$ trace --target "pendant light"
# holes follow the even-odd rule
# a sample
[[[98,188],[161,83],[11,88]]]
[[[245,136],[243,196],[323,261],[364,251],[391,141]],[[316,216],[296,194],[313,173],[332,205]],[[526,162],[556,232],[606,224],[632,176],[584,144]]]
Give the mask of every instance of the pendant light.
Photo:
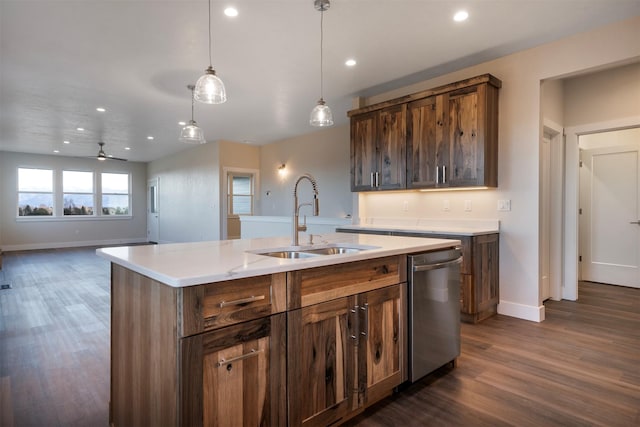
[[[202,144],[206,143],[202,129],[198,126],[194,119],[194,108],[195,98],[194,93],[195,85],[188,85],[187,87],[191,92],[191,119],[188,124],[182,129],[179,140],[184,143],[198,144]]]
[[[209,44],[209,65],[202,76],[196,81],[194,97],[197,101],[208,104],[218,104],[226,102],[227,98],[224,84],[221,79],[217,76],[215,71],[212,66],[212,54],[211,31],[211,0],[209,0],[208,5],[209,14],[208,19],[209,24],[208,28]]]
[[[321,12],[320,27],[320,92],[321,96],[317,104],[310,114],[310,124],[313,126],[323,127],[333,125],[332,113],[330,109],[326,104],[323,98],[323,17],[324,11],[329,9],[330,5],[330,0],[314,0],[314,5],[315,9]]]

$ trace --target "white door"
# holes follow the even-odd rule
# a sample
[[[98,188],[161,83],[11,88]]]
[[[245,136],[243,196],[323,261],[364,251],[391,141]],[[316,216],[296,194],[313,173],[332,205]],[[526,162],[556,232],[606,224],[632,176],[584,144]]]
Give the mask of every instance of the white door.
[[[640,230],[638,204],[640,200],[640,155],[640,141],[634,145],[588,149],[582,151],[582,165],[580,173],[580,226],[581,256],[580,271],[582,280],[640,288]]]
[[[159,197],[158,188],[158,179],[156,178],[148,181],[147,192],[147,234],[149,242],[158,243],[159,241],[159,214],[158,195]]]
[[[551,137],[545,133],[541,148],[541,158],[540,183],[541,187],[540,210],[540,245],[541,249],[540,254],[540,296],[541,302],[549,299],[551,295],[550,288],[550,256],[551,251],[550,234],[550,225],[551,215],[550,208],[551,190],[550,186],[551,176]]]

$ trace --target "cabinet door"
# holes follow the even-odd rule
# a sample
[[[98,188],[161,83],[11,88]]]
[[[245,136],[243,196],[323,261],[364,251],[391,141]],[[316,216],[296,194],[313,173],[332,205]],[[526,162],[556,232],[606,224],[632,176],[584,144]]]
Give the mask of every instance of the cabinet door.
[[[278,314],[186,338],[181,340],[182,377],[181,388],[182,426],[253,426],[286,425],[285,378],[286,360],[282,349],[286,342],[286,314]]]
[[[407,112],[407,188],[429,188],[441,184],[442,165],[448,164],[449,154],[449,147],[445,139],[448,117],[444,113],[443,103],[447,95],[440,95],[418,100],[409,104]]]
[[[358,295],[358,301],[360,316],[360,339],[358,360],[359,388],[359,404],[368,405],[379,400],[387,395],[402,382],[402,368],[404,364],[400,357],[405,353],[401,350],[402,346],[401,319],[401,298],[400,285],[395,285]]]
[[[369,191],[374,189],[375,183],[374,174],[378,171],[377,140],[376,127],[378,114],[374,111],[369,113],[362,114],[351,117],[351,191]]]
[[[450,187],[483,185],[484,169],[484,150],[478,140],[480,122],[479,107],[482,103],[480,98],[484,99],[484,86],[473,86],[449,94],[448,109],[449,126],[448,135],[450,146],[450,171],[447,171],[446,181]]]
[[[476,304],[474,313],[476,317],[473,321],[480,321],[496,313],[497,305],[499,302],[499,234],[491,234],[489,235],[475,236],[473,240],[474,298]]]
[[[288,364],[288,378],[289,426],[310,425],[329,425],[343,418],[354,409],[356,382],[355,344],[354,333],[355,311],[355,296],[350,296],[294,310],[287,313]]]
[[[406,104],[395,106],[380,110],[378,120],[377,130],[378,140],[378,173],[376,183],[378,189],[385,190],[399,189],[406,188]]]

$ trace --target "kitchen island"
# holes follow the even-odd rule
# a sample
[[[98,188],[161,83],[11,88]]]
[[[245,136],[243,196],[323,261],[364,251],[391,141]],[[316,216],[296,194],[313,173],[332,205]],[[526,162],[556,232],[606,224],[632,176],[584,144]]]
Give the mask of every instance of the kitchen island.
[[[98,249],[97,254],[111,261],[111,383],[110,422],[112,426],[139,425],[167,426],[230,425],[324,425],[341,423],[387,395],[407,378],[406,283],[406,254],[456,247],[458,240],[335,233],[324,236],[312,245],[303,244],[296,258],[260,255],[267,252],[281,256],[289,250],[290,240],[286,237],[109,248]],[[328,248],[343,248],[345,253],[317,255]]]

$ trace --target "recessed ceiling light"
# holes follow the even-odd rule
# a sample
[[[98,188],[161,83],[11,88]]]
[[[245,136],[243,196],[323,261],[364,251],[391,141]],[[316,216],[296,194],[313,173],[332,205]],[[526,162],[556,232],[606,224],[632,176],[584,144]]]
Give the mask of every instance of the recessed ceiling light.
[[[346,59],[345,65],[351,67],[355,66],[357,63],[355,59],[348,59],[347,61]]]
[[[66,144],[70,144],[70,141],[66,140],[64,140],[63,143]]]
[[[181,121],[177,123],[181,126],[186,126],[186,122],[182,121]]]
[[[453,21],[460,22],[465,21],[468,17],[469,16],[468,12],[467,12],[463,10],[456,12],[453,18],[455,20]]]
[[[80,131],[84,131],[85,129],[81,127],[77,127],[77,130]]]
[[[53,150],[53,153],[59,153],[59,150]]]
[[[106,109],[103,107],[98,107],[97,106],[96,111],[101,112],[106,112]]]
[[[152,136],[147,136],[147,139],[150,140],[154,140],[154,137]]]
[[[229,17],[234,17],[238,16],[238,10],[233,7],[228,7],[224,10],[224,14]]]
[[[128,147],[123,148],[126,150],[130,150],[132,148]]]

